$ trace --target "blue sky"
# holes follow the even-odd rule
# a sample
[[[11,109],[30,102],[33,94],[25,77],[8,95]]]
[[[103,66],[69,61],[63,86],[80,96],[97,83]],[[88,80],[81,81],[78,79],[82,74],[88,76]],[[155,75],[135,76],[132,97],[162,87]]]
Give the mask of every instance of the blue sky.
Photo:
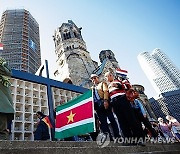
[[[157,95],[141,68],[137,60],[137,55],[141,52],[146,51],[150,52],[156,48],[160,48],[171,60],[179,69],[180,63],[179,59],[180,57],[180,0],[28,0],[0,0],[0,15],[7,9],[14,9],[23,8],[28,10],[37,21],[40,27],[41,50],[42,56],[42,60],[46,59],[49,61],[50,73],[51,79],[56,66],[55,62],[56,60],[54,49],[54,44],[52,38],[55,29],[68,20],[73,20],[78,27],[82,27],[82,35],[85,42],[86,42],[87,48],[93,60],[99,61],[99,52],[105,49],[109,49],[113,51],[118,61],[121,68],[128,70],[130,80],[132,84],[142,84],[145,88],[145,93],[150,97]]]

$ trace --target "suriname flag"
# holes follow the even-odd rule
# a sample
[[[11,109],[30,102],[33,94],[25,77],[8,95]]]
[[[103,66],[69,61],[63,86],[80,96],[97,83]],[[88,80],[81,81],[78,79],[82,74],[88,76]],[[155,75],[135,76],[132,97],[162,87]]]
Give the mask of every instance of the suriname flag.
[[[66,103],[56,108],[56,117],[55,138],[60,139],[61,139],[73,136],[87,134],[85,133],[95,132],[95,127],[94,108],[93,101],[92,90],[90,90],[85,93]]]

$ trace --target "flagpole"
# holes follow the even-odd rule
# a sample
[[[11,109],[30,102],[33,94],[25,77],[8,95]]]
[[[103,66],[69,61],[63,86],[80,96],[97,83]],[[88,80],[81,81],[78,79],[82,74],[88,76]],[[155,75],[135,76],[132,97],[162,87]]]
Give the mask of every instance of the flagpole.
[[[55,141],[55,124],[54,111],[54,107],[52,93],[51,87],[48,83],[47,88],[48,101],[49,113],[49,117],[50,121],[52,124],[53,128],[50,128],[50,133],[51,131],[50,135],[50,139],[51,141]],[[45,60],[45,63],[46,75],[49,80],[49,75],[48,62],[49,61]]]
[[[92,103],[93,101],[92,105],[93,103],[92,108],[93,113],[94,125],[94,132],[96,132],[96,127],[95,122],[96,124],[95,117],[94,104],[94,100],[93,93],[94,95],[93,90],[92,88]]]

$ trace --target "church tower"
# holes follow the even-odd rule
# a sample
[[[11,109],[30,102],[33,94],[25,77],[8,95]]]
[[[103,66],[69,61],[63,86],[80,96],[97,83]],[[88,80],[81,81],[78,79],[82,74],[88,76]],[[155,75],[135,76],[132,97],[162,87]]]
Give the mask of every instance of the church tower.
[[[99,55],[100,62],[103,63],[103,61],[105,61],[107,59],[111,62],[112,66],[114,69],[119,68],[119,65],[115,57],[114,53],[110,50],[109,49],[107,50],[102,50]]]
[[[116,73],[114,72],[116,72],[116,68],[120,68],[118,63],[113,52],[110,50],[102,50],[99,55],[99,60],[100,58],[101,65],[96,68],[93,72],[94,73],[98,75],[99,75],[100,79],[103,80],[104,78],[105,73],[109,71]]]
[[[85,86],[85,83],[89,81],[90,76],[93,71],[97,66],[97,62],[93,61],[90,56],[89,52],[87,51],[86,44],[83,39],[81,33],[81,29],[83,28],[78,28],[74,23],[73,21],[69,20],[68,19],[68,23],[64,23],[57,29],[55,31],[53,38],[55,45],[55,51],[57,59],[56,60],[57,65],[57,69],[54,74],[57,80],[68,83],[71,83],[75,85],[83,85],[83,86],[88,88],[90,86]]]

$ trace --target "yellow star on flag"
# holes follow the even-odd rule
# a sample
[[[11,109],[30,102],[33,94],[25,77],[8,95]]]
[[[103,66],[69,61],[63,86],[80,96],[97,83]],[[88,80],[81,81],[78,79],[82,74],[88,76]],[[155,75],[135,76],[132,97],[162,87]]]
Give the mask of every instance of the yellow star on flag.
[[[76,113],[73,114],[72,111],[71,111],[69,116],[67,116],[68,120],[67,125],[69,122],[73,122],[75,120],[73,119]]]

